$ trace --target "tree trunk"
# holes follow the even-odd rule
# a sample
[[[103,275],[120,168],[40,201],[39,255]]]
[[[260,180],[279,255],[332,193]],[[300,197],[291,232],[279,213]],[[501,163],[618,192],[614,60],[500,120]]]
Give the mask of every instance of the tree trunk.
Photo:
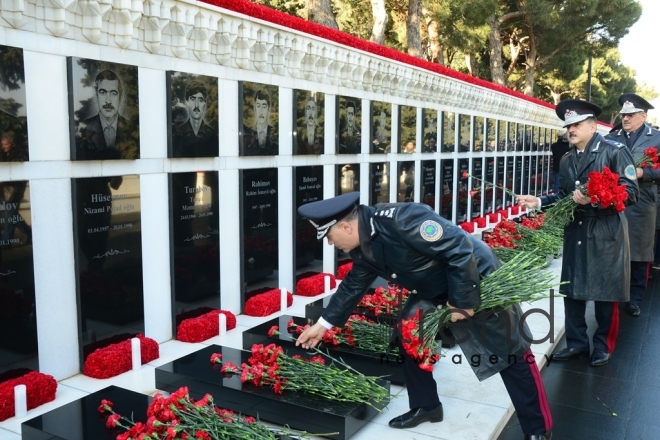
[[[384,45],[384,37],[386,25],[389,19],[385,6],[385,0],[371,0],[373,17],[373,25],[372,34],[370,40],[371,41],[378,44]]]
[[[560,100],[561,102],[561,97],[563,93],[555,90],[554,89],[550,89],[550,92],[551,94],[555,105],[559,104]]]
[[[470,53],[465,53],[465,59],[466,65],[471,76],[478,76],[477,73],[477,66],[476,59],[474,55]]]
[[[438,24],[436,20],[430,20],[427,27],[429,38],[430,57],[430,61],[439,64],[444,65],[444,55],[439,41]]]
[[[524,94],[530,96],[534,96],[535,75],[537,64],[537,51],[535,41],[534,31],[528,16],[527,19],[527,25],[529,42],[528,46],[529,48],[526,54],[525,84],[524,89]]]
[[[410,0],[407,19],[406,23],[407,27],[407,38],[408,54],[420,58],[422,57],[421,33],[420,28],[420,21],[422,6],[422,0]]]
[[[331,0],[307,0],[308,20],[312,22],[326,26],[335,29],[339,29],[331,7]]]
[[[487,23],[490,27],[489,38],[489,52],[491,76],[492,82],[499,85],[507,86],[507,82],[504,73],[502,54],[502,46],[500,25],[500,21],[493,15],[487,18]]]

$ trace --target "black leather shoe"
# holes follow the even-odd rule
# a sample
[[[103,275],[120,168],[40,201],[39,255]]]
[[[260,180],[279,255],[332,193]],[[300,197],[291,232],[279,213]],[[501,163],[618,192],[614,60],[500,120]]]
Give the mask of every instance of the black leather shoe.
[[[547,433],[539,435],[525,435],[523,439],[524,440],[550,440],[552,436],[552,432],[547,432]]]
[[[593,353],[592,353],[590,361],[590,365],[595,367],[602,366],[608,363],[611,356],[611,354],[603,351],[599,349],[594,349]]]
[[[421,408],[413,409],[406,413],[389,421],[389,427],[402,429],[415,427],[421,423],[429,421],[429,422],[434,423],[441,422],[443,419],[443,408],[441,403],[440,406],[434,410],[426,411]]]
[[[552,355],[552,361],[566,361],[574,359],[583,359],[588,357],[589,353],[585,351],[581,351],[577,349],[573,348],[565,348],[557,352]]]
[[[626,312],[631,316],[635,317],[639,317],[641,314],[641,310],[639,306],[631,304],[626,305]]]

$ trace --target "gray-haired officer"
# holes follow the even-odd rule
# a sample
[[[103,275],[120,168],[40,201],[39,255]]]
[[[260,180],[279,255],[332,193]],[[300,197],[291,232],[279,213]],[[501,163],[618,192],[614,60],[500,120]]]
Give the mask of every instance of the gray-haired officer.
[[[639,197],[636,204],[626,209],[624,213],[628,222],[631,258],[630,267],[630,300],[625,308],[629,315],[636,317],[641,315],[640,305],[646,290],[650,264],[654,259],[654,247],[657,189],[656,183],[660,180],[660,170],[655,170],[649,167],[641,168],[637,167],[636,172],[639,189]],[[631,153],[634,161],[638,161],[649,147],[660,148],[660,132],[646,123],[647,111],[654,108],[651,104],[636,94],[627,93],[620,96],[618,102],[622,107],[620,113],[622,120],[622,127],[618,130],[613,131],[605,138],[624,144]]]
[[[569,142],[575,147],[562,157],[560,164],[561,182],[559,192],[539,198],[529,195],[518,196],[518,204],[536,208],[556,202],[565,197],[571,197],[578,205],[575,211],[574,220],[564,227],[564,233],[561,281],[569,283],[560,286],[560,291],[564,296],[566,339],[567,347],[553,354],[553,360],[564,361],[590,357],[590,344],[585,316],[587,301],[594,301],[595,316],[598,325],[593,337],[593,351],[590,358],[590,365],[595,367],[607,364],[615,348],[618,335],[619,323],[618,303],[629,298],[630,256],[626,216],[612,208],[591,204],[591,198],[576,188],[577,184],[586,184],[590,172],[601,172],[606,166],[619,176],[618,185],[625,185],[628,195],[627,206],[634,204],[639,194],[632,157],[626,146],[604,139],[597,131],[597,117],[601,112],[600,107],[590,102],[578,100],[564,100],[556,106],[556,115],[563,120],[569,136]]]
[[[445,303],[456,309],[452,316],[452,322],[472,317],[462,325],[452,326],[452,332],[479,380],[484,380],[499,372],[516,409],[525,438],[529,440],[549,439],[552,420],[539,371],[529,348],[531,333],[521,319],[522,312],[519,306],[491,313],[485,312],[473,313],[480,300],[480,279],[498,268],[501,263],[484,243],[438,215],[426,205],[417,203],[381,204],[371,207],[358,204],[359,192],[355,192],[304,205],[297,211],[317,229],[317,239],[327,238],[329,243],[350,254],[354,265],[338,288],[318,322],[300,335],[296,343],[306,348],[317,346],[327,329],[333,326],[342,327],[372,283],[378,276],[415,292],[404,304],[401,316],[405,318]],[[390,420],[389,426],[395,428],[412,428],[423,422],[442,422],[443,411],[432,372],[422,370],[411,356],[406,354],[398,337],[397,344],[404,358],[403,366],[411,411]]]

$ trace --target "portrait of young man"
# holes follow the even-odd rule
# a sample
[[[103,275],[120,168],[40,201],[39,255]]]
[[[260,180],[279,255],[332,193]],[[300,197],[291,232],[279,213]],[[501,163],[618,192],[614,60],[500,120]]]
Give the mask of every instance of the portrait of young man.
[[[340,129],[339,144],[337,151],[338,154],[358,154],[361,150],[361,100],[353,98],[339,97],[339,125]]]
[[[103,63],[92,60],[69,57],[69,85],[71,89],[71,107],[75,130],[74,137],[75,147],[72,152],[72,160],[93,160],[136,159],[140,157],[139,142],[138,75],[137,67],[113,63]]]
[[[242,106],[241,116],[242,120],[242,156],[267,156],[279,154],[278,135],[278,90],[277,86],[259,84],[243,82],[239,88],[242,95],[239,101]]]
[[[324,94],[319,92],[296,90],[295,95],[296,110],[294,130],[296,134],[296,141],[294,145],[296,155],[318,155],[324,153]]]

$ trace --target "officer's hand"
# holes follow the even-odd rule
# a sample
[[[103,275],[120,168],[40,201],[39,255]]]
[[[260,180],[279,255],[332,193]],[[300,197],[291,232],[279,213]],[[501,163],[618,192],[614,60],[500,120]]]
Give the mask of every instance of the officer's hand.
[[[637,169],[636,167],[636,177],[638,178],[642,178],[644,176],[644,172],[643,169],[638,167]]]
[[[320,343],[327,329],[318,322],[307,329],[300,335],[296,341],[296,346],[302,345],[303,348],[307,349],[315,347],[316,345]]]
[[[457,311],[452,312],[451,317],[451,322],[455,322],[459,320],[463,320],[473,316],[475,312],[474,313],[474,309],[459,309],[452,306],[451,304],[447,303],[447,307],[451,309]]]
[[[576,189],[573,193],[573,200],[578,204],[582,205],[586,205],[591,203],[591,199],[590,197],[583,194],[580,190]]]
[[[517,197],[517,201],[519,205],[525,206],[530,208],[534,208],[537,207],[539,202],[536,196],[528,195],[520,195],[518,196]]]

